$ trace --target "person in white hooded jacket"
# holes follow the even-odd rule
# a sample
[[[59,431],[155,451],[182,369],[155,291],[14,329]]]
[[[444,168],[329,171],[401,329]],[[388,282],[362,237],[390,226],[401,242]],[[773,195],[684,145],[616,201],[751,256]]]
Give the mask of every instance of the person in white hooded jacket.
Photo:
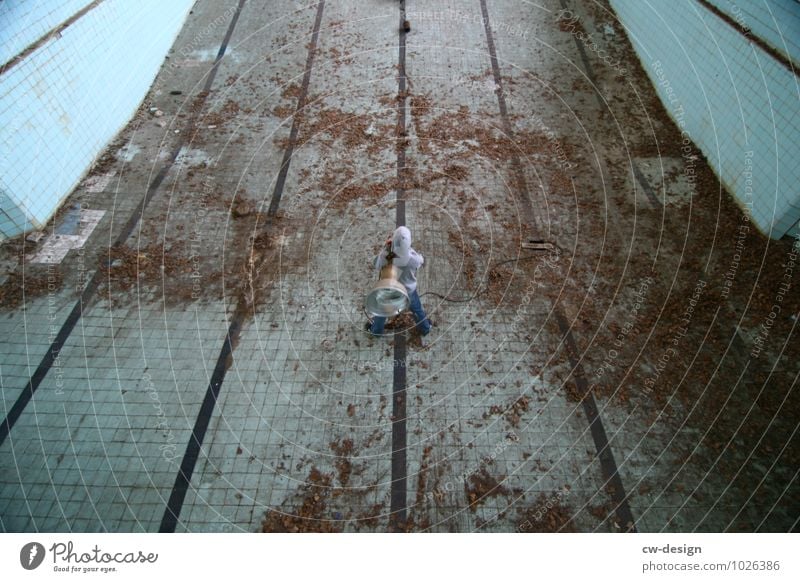
[[[411,247],[411,232],[407,227],[401,226],[396,229],[391,239],[392,245],[391,250],[394,256],[392,264],[400,270],[399,282],[404,285],[408,293],[410,301],[410,307],[420,334],[424,336],[430,332],[431,324],[426,315],[417,290],[416,272],[424,263],[424,258]],[[367,322],[367,329],[373,335],[379,336],[383,334],[386,317],[374,317],[372,323]],[[387,244],[375,260],[375,267],[379,270],[387,264]]]

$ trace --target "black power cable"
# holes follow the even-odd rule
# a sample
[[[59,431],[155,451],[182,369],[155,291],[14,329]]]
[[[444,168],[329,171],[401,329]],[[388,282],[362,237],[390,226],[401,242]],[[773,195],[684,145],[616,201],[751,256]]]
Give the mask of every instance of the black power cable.
[[[488,282],[483,288],[475,292],[471,297],[464,299],[459,299],[448,297],[432,291],[430,291],[420,294],[420,297],[431,295],[448,302],[459,303],[466,303],[470,302],[487,291],[489,288]],[[539,258],[543,255],[530,255],[532,256],[521,257],[517,257],[501,261],[493,265],[487,272],[487,274],[492,272],[498,267],[511,262],[519,262]]]

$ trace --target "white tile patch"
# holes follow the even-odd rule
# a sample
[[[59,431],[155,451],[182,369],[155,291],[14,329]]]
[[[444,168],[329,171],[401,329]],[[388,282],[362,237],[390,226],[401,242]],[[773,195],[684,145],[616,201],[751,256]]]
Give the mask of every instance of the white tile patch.
[[[184,146],[180,151],[176,159],[176,165],[187,165],[192,166],[200,164],[204,164],[209,165],[213,162],[213,158],[209,156],[206,152],[202,150],[189,148]]]
[[[215,61],[219,51],[219,47],[212,47],[208,48],[194,50],[189,56],[192,57],[187,62],[196,61],[206,63]],[[226,51],[224,57],[226,60],[230,59],[239,63],[239,59],[234,50],[229,47]]]
[[[189,67],[206,66],[208,62],[204,61],[195,59],[185,59],[183,60],[179,60],[175,61],[175,65],[180,68],[183,67]]]
[[[721,181],[748,211],[751,219],[765,234],[780,239],[800,218],[800,199],[795,185],[800,181],[800,142],[797,137],[800,126],[796,77],[794,73],[750,41],[740,28],[731,27],[697,0],[685,2],[683,10],[670,10],[658,3],[612,0],[612,4],[661,100],[673,118],[680,118],[680,125],[713,167]],[[775,22],[763,20],[769,12],[760,7],[739,9],[738,14],[754,36],[759,36],[769,42],[776,42],[783,30],[793,30],[797,3],[781,0],[770,4],[784,16]],[[734,18],[738,15],[730,3],[713,0],[714,4]]]
[[[84,184],[87,192],[96,193],[104,191],[107,187],[111,180],[116,175],[115,171],[110,173],[91,176],[87,178]]]
[[[3,149],[4,163],[0,169],[4,191],[18,216],[8,227],[7,236],[21,233],[26,222],[34,226],[46,223],[69,192],[78,184],[99,153],[128,121],[141,103],[195,0],[177,0],[167,3],[156,0],[142,0],[135,3],[114,1],[102,2],[73,23],[57,41],[50,42],[30,53],[16,66],[0,75],[0,124],[9,147]],[[3,22],[3,32],[14,35],[9,40],[12,46],[23,48],[90,2],[66,0],[62,2],[15,2],[14,16],[21,22]],[[64,119],[76,120],[70,132],[64,132]],[[135,53],[135,70],[119,63],[129,63]],[[31,160],[36,160],[38,170],[31,172]],[[214,36],[225,33],[220,30],[214,30]]]
[[[684,165],[683,160],[679,158],[655,157],[651,158],[636,158],[635,162],[656,196],[665,206],[681,206],[688,203],[696,192],[695,186],[690,180],[692,168]]]
[[[80,214],[78,233],[74,235],[52,234],[48,236],[39,252],[34,255],[30,260],[34,263],[53,264],[59,264],[70,250],[81,248],[84,244],[104,215],[106,211],[98,210],[87,210],[81,209]]]
[[[116,156],[120,161],[129,162],[133,160],[137,154],[141,152],[141,148],[132,143],[128,143],[117,151]]]

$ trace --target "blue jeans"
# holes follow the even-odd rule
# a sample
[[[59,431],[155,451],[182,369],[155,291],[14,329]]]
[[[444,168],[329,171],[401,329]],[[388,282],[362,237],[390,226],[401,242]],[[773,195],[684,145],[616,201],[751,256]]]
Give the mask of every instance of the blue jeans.
[[[417,290],[415,290],[409,294],[410,303],[410,307],[418,329],[422,335],[427,335],[431,328],[431,324],[426,315]],[[385,323],[387,318],[383,317],[374,317],[370,332],[374,335],[383,335]]]

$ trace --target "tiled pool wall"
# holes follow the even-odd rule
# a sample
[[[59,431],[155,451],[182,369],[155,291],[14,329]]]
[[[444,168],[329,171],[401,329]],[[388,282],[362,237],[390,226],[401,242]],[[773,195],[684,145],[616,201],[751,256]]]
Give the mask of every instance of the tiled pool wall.
[[[86,172],[97,155],[133,115],[153,81],[195,0],[142,0],[135,2],[120,0],[45,2],[34,0],[6,0],[0,7],[0,53],[2,60],[0,79],[0,127],[2,131],[0,163],[0,239],[15,235],[45,223]],[[83,10],[87,10],[67,27],[32,50],[27,49]],[[14,66],[5,66],[18,55],[22,56]]]
[[[791,231],[800,218],[800,85],[793,70],[759,45],[765,44],[791,63],[800,63],[800,5],[792,0],[735,3],[729,0],[664,2],[656,3],[633,0],[610,0],[612,5],[669,114],[706,157],[725,186],[736,198],[762,232],[777,239]],[[711,7],[728,16],[728,21],[713,11]]]

